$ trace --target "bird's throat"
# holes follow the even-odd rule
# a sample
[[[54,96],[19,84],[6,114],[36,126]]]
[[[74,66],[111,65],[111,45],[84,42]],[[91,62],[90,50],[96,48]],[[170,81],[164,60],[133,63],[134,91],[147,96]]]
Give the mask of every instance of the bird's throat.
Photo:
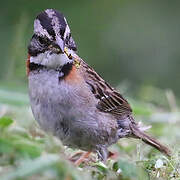
[[[32,62],[31,63],[29,59],[31,58],[28,57],[26,65],[27,67],[27,74],[28,76],[30,72],[40,73],[41,70],[53,70],[58,72],[59,74],[59,80],[63,79],[64,78],[69,75],[70,71],[71,71],[73,66],[73,62],[68,62],[62,66],[56,68],[52,68],[51,66],[51,68],[44,65]]]

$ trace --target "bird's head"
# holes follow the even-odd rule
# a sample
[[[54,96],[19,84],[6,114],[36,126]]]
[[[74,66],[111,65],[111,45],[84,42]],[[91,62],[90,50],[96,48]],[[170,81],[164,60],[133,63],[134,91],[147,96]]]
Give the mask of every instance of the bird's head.
[[[28,52],[30,57],[29,61],[31,61],[28,63],[32,63],[44,66],[48,68],[57,68],[62,66],[72,61],[65,52],[65,48],[73,55],[77,50],[76,44],[75,43],[71,35],[70,29],[67,23],[66,19],[63,14],[53,9],[47,9],[39,14],[36,18],[34,22],[34,33],[28,47]]]

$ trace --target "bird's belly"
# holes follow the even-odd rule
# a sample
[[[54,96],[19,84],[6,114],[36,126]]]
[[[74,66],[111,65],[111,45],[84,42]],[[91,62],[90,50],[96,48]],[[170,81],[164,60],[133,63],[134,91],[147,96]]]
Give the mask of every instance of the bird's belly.
[[[80,148],[85,150],[94,149],[97,144],[111,144],[115,141],[116,135],[116,128],[106,115],[105,113],[101,113],[97,111],[96,106],[96,101],[89,96],[89,92],[85,90],[81,87],[72,87],[64,82],[63,81],[59,82],[58,74],[54,73],[53,75],[44,74],[38,73],[40,74],[34,74],[29,76],[29,91],[30,101],[33,113],[35,118],[43,129],[46,131],[52,132],[55,136],[59,137],[65,145],[71,146],[76,148]]]

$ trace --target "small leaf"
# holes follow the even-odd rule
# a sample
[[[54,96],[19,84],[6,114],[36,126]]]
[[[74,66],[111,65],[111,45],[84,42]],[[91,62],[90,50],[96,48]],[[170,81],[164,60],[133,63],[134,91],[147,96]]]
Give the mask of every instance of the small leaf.
[[[13,152],[13,146],[9,140],[7,139],[0,138],[0,153],[9,153]]]
[[[122,169],[121,170],[123,177],[128,178],[133,178],[137,177],[137,170],[138,170],[135,165],[128,162],[124,160],[120,160],[119,162],[118,160],[118,169]],[[117,164],[116,167],[117,169]]]
[[[13,120],[11,118],[7,117],[4,117],[0,118],[0,127],[4,128],[9,126],[9,125],[13,123]]]
[[[106,165],[105,164],[101,162],[98,162],[94,164],[96,165],[96,166],[99,170],[100,171],[104,173],[106,173],[108,169]]]
[[[14,140],[13,144],[15,149],[17,149],[15,150],[21,154],[21,156],[25,156],[27,155],[33,158],[40,156],[41,152],[42,152],[42,148],[41,145],[35,142],[29,140],[25,138],[21,138],[21,139]]]
[[[112,165],[114,166],[112,167],[114,171],[118,171],[119,167],[118,166],[118,162],[116,162]]]
[[[23,179],[28,176],[30,176],[34,174],[38,173],[42,171],[45,171],[49,166],[49,168],[53,166],[55,164],[60,160],[58,155],[48,154],[47,154],[33,160],[24,160],[24,164],[23,162],[17,169],[13,169],[6,174],[7,175],[1,176],[1,180],[6,180]]]

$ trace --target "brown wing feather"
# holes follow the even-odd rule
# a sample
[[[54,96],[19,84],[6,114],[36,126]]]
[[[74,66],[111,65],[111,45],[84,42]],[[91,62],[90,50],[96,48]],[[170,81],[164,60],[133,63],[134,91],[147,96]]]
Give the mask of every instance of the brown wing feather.
[[[98,109],[104,112],[111,113],[114,115],[119,116],[126,114],[131,114],[132,110],[128,102],[124,99],[120,93],[119,93],[106,82],[102,79],[100,75],[99,75],[89,66],[83,61],[82,60],[81,64],[83,72],[84,73],[82,73],[86,82],[90,88],[95,97],[99,100],[97,107]]]

